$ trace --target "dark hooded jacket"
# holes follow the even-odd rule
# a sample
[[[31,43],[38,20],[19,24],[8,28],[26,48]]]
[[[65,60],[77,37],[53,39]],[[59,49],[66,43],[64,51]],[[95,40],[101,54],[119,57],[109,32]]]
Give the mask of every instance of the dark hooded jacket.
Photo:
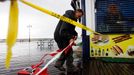
[[[71,24],[60,20],[58,24],[54,33],[54,38],[57,39],[62,40],[60,39],[69,40],[74,36],[77,36],[77,32],[75,30],[75,26]],[[63,16],[67,17],[75,21],[77,21],[77,20],[74,15],[75,14],[73,10],[67,10]]]

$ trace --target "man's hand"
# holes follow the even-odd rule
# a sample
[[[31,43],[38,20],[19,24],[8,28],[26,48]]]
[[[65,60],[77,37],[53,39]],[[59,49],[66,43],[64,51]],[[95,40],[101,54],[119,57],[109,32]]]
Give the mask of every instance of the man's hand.
[[[73,36],[75,37],[71,39],[70,38],[69,43],[74,42],[74,44],[76,47],[76,43],[74,41],[77,39],[77,36]]]
[[[74,42],[74,39],[70,39],[69,42],[69,43]]]
[[[72,45],[76,46],[76,43],[74,42],[77,38],[77,36],[74,36],[73,38],[69,40],[69,43],[74,43],[70,46],[72,47]],[[68,50],[65,50],[65,54],[67,54]]]
[[[74,40],[77,40],[78,36],[74,36]]]

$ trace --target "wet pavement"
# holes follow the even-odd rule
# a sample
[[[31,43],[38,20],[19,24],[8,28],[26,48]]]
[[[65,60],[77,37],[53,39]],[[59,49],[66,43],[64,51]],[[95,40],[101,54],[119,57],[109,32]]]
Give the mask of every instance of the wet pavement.
[[[11,62],[11,67],[9,69],[5,69],[4,63],[6,54],[6,44],[4,43],[0,43],[0,50],[1,48],[0,55],[0,75],[17,75],[17,73],[18,71],[31,66],[31,64],[35,64],[39,63],[39,62],[41,58],[44,54],[58,49],[56,45],[54,43],[54,45],[50,50],[47,46],[46,44],[45,48],[41,49],[43,48],[38,48],[37,46],[37,42],[31,42],[30,45],[30,49],[29,47],[29,43],[27,42],[21,42],[16,43],[16,44],[13,49],[13,56]],[[54,67],[54,61],[48,68],[49,75],[64,75],[63,72],[60,71]],[[51,58],[52,57],[47,57],[47,60],[44,61],[49,61]],[[76,60],[75,63],[77,63]],[[76,75],[75,73],[74,75]]]

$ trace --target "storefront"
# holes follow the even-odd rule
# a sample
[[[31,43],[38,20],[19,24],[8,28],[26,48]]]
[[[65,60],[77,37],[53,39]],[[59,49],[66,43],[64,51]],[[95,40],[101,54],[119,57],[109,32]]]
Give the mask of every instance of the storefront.
[[[85,59],[94,58],[99,58],[109,62],[134,62],[133,58],[134,60],[134,42],[133,44],[134,38],[134,33],[133,35],[134,29],[134,1],[130,0],[92,0],[81,0],[81,7],[84,11],[86,13],[82,20],[82,23],[88,27],[96,31],[97,32],[101,33],[101,34],[94,34],[91,38],[91,35],[89,41],[87,41],[87,36],[90,35],[92,34],[83,30],[83,56]],[[89,42],[90,40],[90,44]]]

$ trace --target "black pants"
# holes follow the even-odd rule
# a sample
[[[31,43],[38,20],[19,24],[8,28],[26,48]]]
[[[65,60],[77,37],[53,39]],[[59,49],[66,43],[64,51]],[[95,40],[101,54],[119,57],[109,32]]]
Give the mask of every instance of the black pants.
[[[66,54],[63,52],[58,60],[57,60],[55,65],[61,67],[62,67],[66,60],[66,62],[67,70],[70,71],[72,71],[73,67],[74,69],[73,60],[74,60],[73,55],[73,50],[71,47],[68,51],[68,53]],[[63,49],[69,45],[69,40],[66,40],[63,38],[58,37],[60,38],[55,38],[55,40],[59,48],[59,49]]]

